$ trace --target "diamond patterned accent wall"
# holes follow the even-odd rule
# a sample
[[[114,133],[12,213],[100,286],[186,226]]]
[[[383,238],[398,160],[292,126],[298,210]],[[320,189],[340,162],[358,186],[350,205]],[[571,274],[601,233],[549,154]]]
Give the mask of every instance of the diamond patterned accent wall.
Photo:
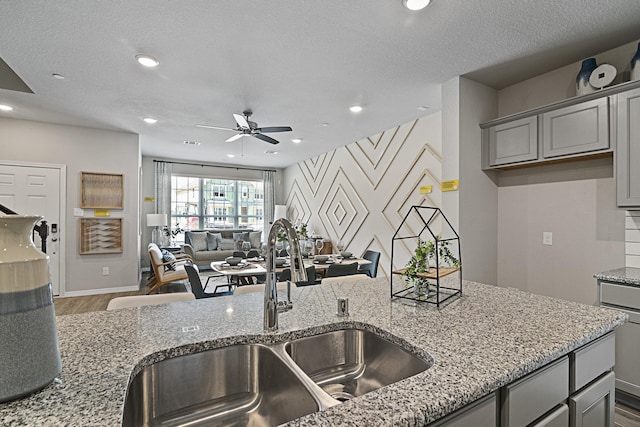
[[[287,191],[286,203],[290,220],[306,222],[315,233],[334,243],[341,239],[345,242],[348,250],[358,255],[369,249],[381,252],[378,276],[389,275],[391,239],[395,230],[411,205],[426,205],[440,207],[442,198],[440,188],[442,172],[442,132],[441,113],[437,112],[414,121],[396,127],[289,167],[284,172],[284,184]],[[420,194],[419,188],[431,184],[433,191],[429,194]],[[411,251],[405,247],[405,253],[398,255],[408,257]]]

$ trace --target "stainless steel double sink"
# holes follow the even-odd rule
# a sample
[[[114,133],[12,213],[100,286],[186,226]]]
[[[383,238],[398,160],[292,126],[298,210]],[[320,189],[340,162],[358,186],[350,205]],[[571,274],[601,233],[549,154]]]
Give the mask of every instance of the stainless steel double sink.
[[[123,413],[123,426],[266,426],[277,425],[339,404],[345,401],[417,374],[432,366],[433,361],[421,358],[372,332],[360,329],[343,329],[272,345],[256,344],[240,344],[167,359],[145,367],[135,376],[128,388]]]

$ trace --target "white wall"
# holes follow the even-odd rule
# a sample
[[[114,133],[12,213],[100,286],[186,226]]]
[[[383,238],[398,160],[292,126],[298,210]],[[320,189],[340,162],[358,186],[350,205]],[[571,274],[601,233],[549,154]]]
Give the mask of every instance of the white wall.
[[[367,249],[381,252],[378,275],[387,275],[390,267],[390,248],[393,234],[412,205],[425,205],[441,207],[442,143],[442,114],[438,112],[414,121],[407,123],[310,159],[285,169],[284,174],[288,218],[293,221],[299,220],[307,223],[312,230],[334,244],[341,238],[347,245],[347,250],[359,255]],[[432,194],[420,194],[419,186],[432,185]],[[404,254],[397,254],[401,257],[409,254],[404,247]]]
[[[79,127],[48,124],[37,122],[0,118],[0,156],[2,160],[25,162],[64,164],[67,168],[66,208],[67,216],[61,228],[62,238],[66,239],[66,277],[62,279],[65,295],[73,295],[119,291],[123,289],[138,289],[138,202],[139,147],[137,134],[108,131]],[[79,179],[81,171],[116,173],[124,173],[125,196],[123,210],[111,210],[111,217],[123,217],[123,254],[78,255],[78,218],[73,216],[74,208],[79,206]],[[110,275],[102,276],[102,267],[109,267]],[[93,214],[93,209],[85,209],[86,217]]]

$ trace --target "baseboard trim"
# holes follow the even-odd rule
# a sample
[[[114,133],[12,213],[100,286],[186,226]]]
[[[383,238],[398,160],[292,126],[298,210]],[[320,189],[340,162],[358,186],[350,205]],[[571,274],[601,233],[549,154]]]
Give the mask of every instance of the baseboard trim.
[[[139,291],[140,287],[136,285],[132,286],[128,286],[112,288],[104,288],[88,290],[76,291],[68,291],[63,295],[58,297],[61,298],[70,297],[87,296],[100,294],[104,294],[124,292]]]

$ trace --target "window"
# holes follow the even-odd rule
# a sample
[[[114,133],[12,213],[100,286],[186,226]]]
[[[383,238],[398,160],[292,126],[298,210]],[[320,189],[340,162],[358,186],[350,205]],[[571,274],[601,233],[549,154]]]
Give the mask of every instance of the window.
[[[216,228],[248,228],[259,230],[263,229],[264,207],[264,187],[262,181],[244,181],[172,175],[171,204],[171,219],[170,223],[174,228],[176,224],[186,230],[192,230]],[[179,242],[184,240],[184,235],[180,234],[176,237]],[[254,197],[250,198],[251,193]]]

